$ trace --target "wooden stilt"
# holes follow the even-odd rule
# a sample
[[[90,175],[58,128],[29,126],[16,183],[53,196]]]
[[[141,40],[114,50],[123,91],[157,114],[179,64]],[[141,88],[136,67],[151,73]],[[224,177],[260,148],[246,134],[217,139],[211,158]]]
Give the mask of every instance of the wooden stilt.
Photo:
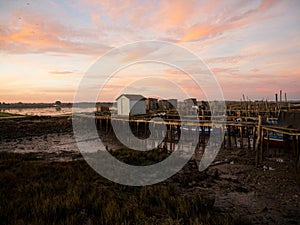
[[[230,126],[227,126],[227,146],[230,150],[231,148],[231,139]]]
[[[234,138],[235,148],[237,148],[237,129],[238,128],[234,127],[234,132],[235,130],[234,134]]]
[[[300,169],[300,158],[299,143],[299,137],[300,136],[296,135],[296,153],[297,151],[296,160],[296,168],[297,170]]]
[[[264,131],[262,127],[261,131],[261,135],[260,140],[261,138],[260,145],[260,150],[259,159],[259,163],[262,163],[263,159],[263,152],[264,144],[263,146],[264,142]]]
[[[266,149],[267,147],[267,154],[266,152],[268,158],[270,156],[269,153],[269,143],[270,141],[269,132],[267,129],[267,135],[266,133],[267,137],[267,144]]]
[[[241,125],[239,128],[240,144],[240,148],[243,149],[243,128]]]
[[[255,149],[256,145],[256,141],[257,137],[256,139],[257,135],[256,130],[257,132],[257,130],[255,126],[253,128],[253,149],[255,152],[256,148]]]
[[[257,135],[258,139],[257,137],[256,148],[256,166],[260,165],[259,164],[260,158],[260,142],[262,142],[261,137],[262,130],[261,126],[262,122],[261,116],[259,116],[258,121],[257,131]]]

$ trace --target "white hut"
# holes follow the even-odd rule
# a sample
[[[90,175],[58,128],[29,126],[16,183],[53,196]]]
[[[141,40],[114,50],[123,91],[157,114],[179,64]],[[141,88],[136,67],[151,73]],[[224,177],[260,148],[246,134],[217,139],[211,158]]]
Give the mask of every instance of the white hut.
[[[146,114],[146,106],[145,99],[146,99],[144,96],[135,94],[122,94],[116,99],[117,103],[117,114],[121,116],[136,115]]]

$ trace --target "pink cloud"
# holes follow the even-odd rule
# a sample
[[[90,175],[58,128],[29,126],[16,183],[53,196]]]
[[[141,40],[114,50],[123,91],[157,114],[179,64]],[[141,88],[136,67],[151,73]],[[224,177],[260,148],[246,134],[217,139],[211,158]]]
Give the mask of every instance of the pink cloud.
[[[104,24],[103,20],[102,20],[100,15],[97,13],[92,13],[91,17],[93,22],[98,26],[101,27],[105,26],[104,25]]]
[[[255,73],[259,71],[260,71],[260,70],[256,68],[252,68],[251,71]]]
[[[49,73],[56,75],[68,75],[74,73],[70,71],[50,71]]]
[[[240,70],[236,68],[211,68],[211,71],[216,74],[237,74]]]
[[[91,32],[85,31],[87,32],[73,30],[49,18],[37,15],[32,15],[25,11],[20,11],[12,13],[15,15],[21,15],[18,20],[12,20],[8,25],[3,27],[0,31],[0,44],[2,51],[14,53],[33,53],[56,52],[85,54],[89,55],[102,53],[110,49],[110,47],[102,45],[79,40],[81,39],[94,36]]]
[[[115,1],[80,0],[80,9],[91,15],[92,20],[97,27],[101,27],[109,37],[110,41],[114,44],[149,39],[157,39],[169,41],[177,43],[192,42],[202,40],[196,44],[203,45],[203,49],[208,46],[220,41],[216,39],[224,34],[238,29],[242,27],[262,21],[271,17],[276,16],[276,10],[272,10],[278,2],[269,0],[263,0],[259,2],[238,1],[226,2],[218,0],[214,1],[198,1],[194,0],[188,1],[183,0],[165,1],[159,1],[155,3],[148,1],[141,2],[136,0]],[[214,40],[210,43],[209,40]]]
[[[262,20],[266,18],[263,12],[267,10],[273,6],[277,1],[269,0],[265,0],[255,9],[251,9],[239,15],[234,14],[233,17],[231,12],[227,12],[228,14],[223,15],[223,17],[216,18],[216,22],[211,21],[207,21],[199,22],[189,27],[181,39],[181,42],[197,41],[199,39],[212,37],[234,29],[239,28],[248,24]]]
[[[171,2],[167,1],[162,1],[160,6],[158,10],[153,14],[157,18],[155,26],[156,26],[161,30],[168,30],[168,29],[176,27],[177,28],[183,25],[194,15],[197,10],[197,2],[195,1],[194,1],[175,0]]]
[[[250,59],[254,57],[256,55],[254,54],[243,54],[239,55],[235,55],[223,56],[211,58],[206,59],[205,62],[209,64],[237,64]]]

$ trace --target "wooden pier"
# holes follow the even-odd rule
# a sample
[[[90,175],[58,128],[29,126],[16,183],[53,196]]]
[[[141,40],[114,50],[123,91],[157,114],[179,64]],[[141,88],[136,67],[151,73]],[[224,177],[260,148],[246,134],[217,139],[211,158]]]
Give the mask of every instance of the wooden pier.
[[[300,109],[300,102],[293,102],[283,101],[282,97],[273,102],[265,100],[263,101],[251,101],[243,96],[242,102],[226,102],[226,116],[213,117],[214,123],[212,123],[212,117],[209,105],[203,108],[201,105],[195,115],[179,117],[178,113],[175,109],[165,110],[156,110],[149,112],[145,115],[141,115],[132,117],[122,117],[99,114],[92,115],[98,129],[108,134],[113,132],[112,122],[121,124],[120,127],[125,123],[129,123],[131,130],[137,138],[146,139],[149,137],[149,125],[154,126],[165,125],[167,128],[166,136],[163,142],[171,144],[176,143],[180,137],[180,133],[185,127],[185,132],[194,132],[195,130],[199,132],[199,145],[205,146],[211,130],[219,130],[224,135],[222,143],[222,147],[228,149],[236,148],[252,150],[255,154],[255,161],[257,166],[261,165],[266,157],[270,157],[270,143],[269,136],[270,132],[280,133],[290,138],[283,140],[283,146],[289,146],[285,143],[293,141],[292,147],[293,151],[292,153],[295,160],[296,167],[300,169],[299,147],[300,128],[281,127],[268,124],[267,121],[277,121],[281,111],[287,112]],[[159,117],[163,120],[151,120],[156,117]],[[223,115],[225,112],[217,114],[215,115]],[[287,151],[283,148],[282,150]]]
[[[168,143],[176,143],[179,139],[183,128],[185,128],[187,132],[193,132],[197,131],[199,134],[199,144],[205,144],[208,138],[211,134],[211,130],[217,131],[224,135],[222,145],[228,149],[234,148],[247,149],[251,149],[255,150],[255,144],[257,136],[257,118],[249,117],[234,119],[234,117],[221,117],[214,123],[210,120],[202,120],[200,119],[195,121],[188,117],[181,119],[183,120],[165,118],[162,120],[151,120],[151,118],[137,119],[135,118],[131,119],[122,117],[100,116],[92,116],[94,117],[97,129],[107,134],[112,133],[113,131],[112,122],[121,124],[119,127],[125,127],[121,125],[123,124],[128,122],[134,135],[142,139],[146,139],[149,135],[149,125],[155,126],[164,125],[167,127],[166,136],[164,141]],[[81,115],[79,116],[83,118],[91,118],[91,116]]]

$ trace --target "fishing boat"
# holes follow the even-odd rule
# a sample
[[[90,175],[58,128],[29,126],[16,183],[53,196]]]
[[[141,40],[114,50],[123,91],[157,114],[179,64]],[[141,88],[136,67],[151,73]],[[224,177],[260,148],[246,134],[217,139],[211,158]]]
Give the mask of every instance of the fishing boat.
[[[264,136],[264,144],[270,143],[269,144],[269,146],[274,147],[281,147],[285,146],[292,147],[292,137],[290,136],[286,136],[286,138],[283,134],[275,132],[272,132],[267,135]]]
[[[268,134],[268,136],[264,136],[264,142],[265,144],[269,143],[269,146],[276,147],[282,147],[283,145],[283,135],[278,133],[270,133],[272,134]]]

